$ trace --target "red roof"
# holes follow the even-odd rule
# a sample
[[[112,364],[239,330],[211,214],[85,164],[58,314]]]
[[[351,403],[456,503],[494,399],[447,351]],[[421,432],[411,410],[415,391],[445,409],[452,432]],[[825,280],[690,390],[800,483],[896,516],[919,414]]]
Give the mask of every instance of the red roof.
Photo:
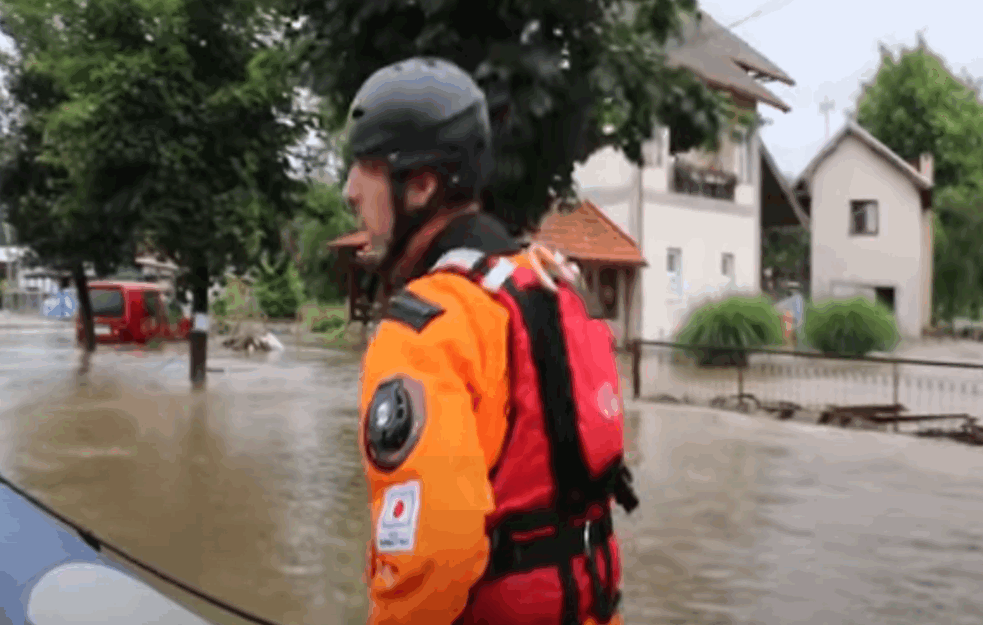
[[[591,202],[584,200],[571,212],[551,212],[543,221],[539,231],[533,236],[534,240],[559,251],[564,255],[573,259],[588,261],[598,261],[624,265],[643,266],[647,265],[635,241]]]
[[[327,248],[354,248],[358,249],[364,247],[369,244],[369,237],[367,232],[363,231],[358,231],[340,237],[327,243]]]

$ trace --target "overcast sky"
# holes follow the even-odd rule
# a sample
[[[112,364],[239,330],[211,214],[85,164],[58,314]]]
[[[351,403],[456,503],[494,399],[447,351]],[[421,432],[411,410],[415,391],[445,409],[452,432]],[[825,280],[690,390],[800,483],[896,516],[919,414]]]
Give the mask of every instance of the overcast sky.
[[[929,47],[942,57],[956,75],[964,66],[974,77],[983,77],[983,48],[979,26],[983,23],[983,3],[979,0],[702,0],[699,6],[726,27],[749,17],[744,23],[733,28],[734,32],[781,68],[797,82],[795,88],[772,82],[768,87],[793,108],[788,114],[761,104],[761,113],[775,122],[762,130],[762,136],[782,171],[798,175],[825,141],[825,123],[818,104],[828,97],[837,106],[830,116],[831,135],[844,123],[844,111],[854,108],[861,82],[872,77],[879,64],[878,41],[894,50],[915,45],[918,31],[922,31]]]

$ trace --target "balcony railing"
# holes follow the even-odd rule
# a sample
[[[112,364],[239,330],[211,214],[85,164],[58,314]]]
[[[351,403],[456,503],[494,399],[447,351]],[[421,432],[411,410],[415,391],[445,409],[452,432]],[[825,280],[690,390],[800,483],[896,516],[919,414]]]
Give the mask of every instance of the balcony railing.
[[[737,182],[737,176],[732,173],[716,170],[696,167],[687,163],[677,161],[674,166],[673,187],[674,192],[713,198],[730,201],[734,201]]]

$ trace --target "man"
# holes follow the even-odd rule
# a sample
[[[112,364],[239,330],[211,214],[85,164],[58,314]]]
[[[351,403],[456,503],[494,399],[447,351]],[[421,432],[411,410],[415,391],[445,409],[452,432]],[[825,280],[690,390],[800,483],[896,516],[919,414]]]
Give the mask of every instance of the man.
[[[617,372],[610,351],[610,330],[594,327],[559,278],[567,275],[551,255],[525,253],[498,220],[481,212],[480,197],[492,170],[490,124],[484,94],[463,70],[442,60],[415,58],[379,70],[362,85],[352,105],[347,139],[355,159],[344,190],[369,236],[368,253],[392,296],[362,364],[359,441],[370,492],[372,527],[366,574],[371,602],[370,623],[432,625],[534,623],[549,625],[620,622],[615,614],[621,570],[610,520],[610,498],[631,502],[627,471],[621,462],[623,446]],[[572,398],[591,378],[586,410]],[[588,329],[566,333],[567,351],[558,319]],[[537,310],[555,310],[555,317],[539,319]],[[576,357],[595,349],[602,357]]]

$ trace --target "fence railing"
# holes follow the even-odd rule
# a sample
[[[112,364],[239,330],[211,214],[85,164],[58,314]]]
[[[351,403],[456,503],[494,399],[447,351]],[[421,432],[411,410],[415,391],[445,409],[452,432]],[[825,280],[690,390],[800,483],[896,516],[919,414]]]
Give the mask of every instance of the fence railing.
[[[7,291],[0,294],[0,309],[10,312],[16,312],[20,313],[29,312],[40,312],[43,302],[51,295],[39,292]]]
[[[756,404],[791,402],[804,409],[823,410],[832,405],[883,404],[901,404],[910,411],[920,413],[964,413],[983,418],[983,364],[880,357],[850,357],[813,352],[770,349],[747,349],[747,362],[740,366],[701,366],[693,356],[694,350],[728,350],[719,346],[688,345],[664,341],[634,341],[631,346],[631,372],[634,397],[693,403],[719,403],[728,399],[752,399]]]

